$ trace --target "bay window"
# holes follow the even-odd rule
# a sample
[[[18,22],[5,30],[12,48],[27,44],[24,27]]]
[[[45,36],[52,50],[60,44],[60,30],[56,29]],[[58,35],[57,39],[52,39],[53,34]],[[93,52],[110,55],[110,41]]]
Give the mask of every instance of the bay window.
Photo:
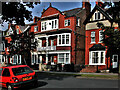
[[[58,29],[58,19],[53,19],[49,20],[41,21],[41,31],[48,31],[49,30]]]
[[[69,33],[65,33],[63,34],[59,34],[57,40],[58,38],[57,42],[58,41],[57,45],[60,46],[70,46],[71,44],[71,34]]]
[[[90,54],[89,57],[90,58],[89,61],[89,65],[105,65],[105,51],[90,51],[89,54]]]
[[[61,53],[59,54],[58,55],[58,63],[69,64],[70,64],[70,54],[68,53]]]

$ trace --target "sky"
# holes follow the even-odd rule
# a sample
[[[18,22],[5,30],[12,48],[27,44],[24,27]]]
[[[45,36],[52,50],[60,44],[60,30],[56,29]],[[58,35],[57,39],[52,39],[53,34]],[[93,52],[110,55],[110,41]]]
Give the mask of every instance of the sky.
[[[52,4],[52,7],[54,7],[61,11],[69,10],[72,9],[77,8],[81,8],[82,6],[82,2],[77,2],[79,1],[75,2],[42,2],[38,5],[34,5],[35,7],[33,9],[27,8],[28,10],[32,11],[32,15],[33,17],[36,16],[40,17],[41,15],[42,10],[43,12],[43,8],[46,9],[48,8],[50,3]],[[4,30],[8,29],[8,26],[5,22],[4,27],[0,26],[0,30]],[[91,11],[95,5],[95,2],[90,2],[91,4]],[[26,20],[25,21],[26,24],[31,23],[33,23],[33,21],[30,22]]]

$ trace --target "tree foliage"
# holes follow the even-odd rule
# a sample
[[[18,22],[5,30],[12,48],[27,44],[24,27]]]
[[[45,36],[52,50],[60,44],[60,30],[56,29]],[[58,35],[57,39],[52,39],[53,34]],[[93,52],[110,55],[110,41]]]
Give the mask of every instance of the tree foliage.
[[[25,25],[25,21],[24,23],[25,19],[29,21],[32,21],[32,12],[26,9],[28,8],[26,7],[30,8],[34,8],[34,5],[40,4],[40,2],[22,2],[24,3],[18,2],[2,2],[2,21],[3,19],[2,23],[5,22],[13,23],[14,22],[18,25]]]

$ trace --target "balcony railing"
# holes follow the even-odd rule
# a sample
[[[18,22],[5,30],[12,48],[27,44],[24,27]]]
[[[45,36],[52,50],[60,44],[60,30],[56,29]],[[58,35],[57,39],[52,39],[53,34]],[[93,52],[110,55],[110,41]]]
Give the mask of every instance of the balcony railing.
[[[49,51],[56,50],[56,46],[50,46],[46,47],[37,47],[37,51]]]

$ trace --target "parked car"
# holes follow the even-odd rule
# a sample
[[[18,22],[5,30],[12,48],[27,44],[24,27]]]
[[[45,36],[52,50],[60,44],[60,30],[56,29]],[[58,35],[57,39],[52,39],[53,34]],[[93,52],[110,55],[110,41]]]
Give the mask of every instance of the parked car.
[[[38,82],[37,77],[35,73],[29,66],[25,65],[16,65],[14,66],[9,66],[1,67],[0,70],[0,86],[4,87],[10,90],[17,88],[24,87],[24,86],[32,84],[33,85],[37,85],[37,80]]]

